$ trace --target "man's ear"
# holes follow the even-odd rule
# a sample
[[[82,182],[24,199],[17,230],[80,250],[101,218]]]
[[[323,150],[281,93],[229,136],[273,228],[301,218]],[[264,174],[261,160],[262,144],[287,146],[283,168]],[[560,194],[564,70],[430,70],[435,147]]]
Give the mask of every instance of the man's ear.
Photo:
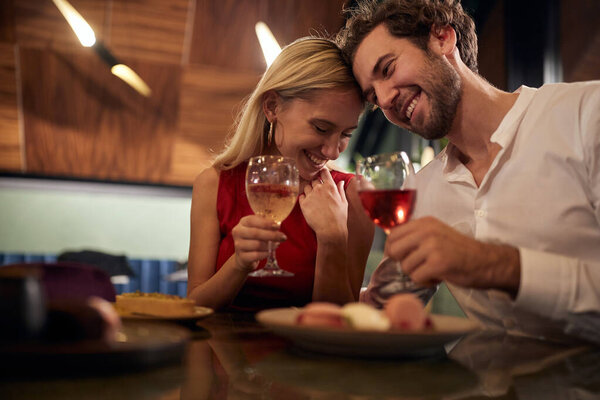
[[[272,122],[276,119],[279,102],[279,95],[273,90],[269,90],[263,95],[263,99],[262,103],[263,111],[268,121]]]
[[[438,54],[447,56],[452,54],[455,50],[457,41],[455,29],[448,25],[441,27],[433,25],[430,32],[429,43],[429,48]]]

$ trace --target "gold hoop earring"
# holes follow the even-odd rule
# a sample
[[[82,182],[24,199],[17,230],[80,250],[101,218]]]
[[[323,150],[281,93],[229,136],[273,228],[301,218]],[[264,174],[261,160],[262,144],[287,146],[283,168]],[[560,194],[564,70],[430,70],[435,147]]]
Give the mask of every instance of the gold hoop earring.
[[[270,126],[268,134],[267,141],[268,147],[270,147],[272,143],[273,138],[274,122],[270,122]]]

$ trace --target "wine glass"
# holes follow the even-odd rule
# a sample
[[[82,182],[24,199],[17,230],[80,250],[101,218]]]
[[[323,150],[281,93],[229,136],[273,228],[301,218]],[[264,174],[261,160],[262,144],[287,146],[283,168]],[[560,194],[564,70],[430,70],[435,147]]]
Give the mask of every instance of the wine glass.
[[[371,219],[388,234],[393,227],[402,224],[410,219],[416,199],[415,179],[415,173],[412,163],[405,152],[394,152],[371,156],[357,162],[356,168],[359,196],[364,208]],[[395,270],[393,285],[387,287],[392,292],[415,291],[416,286],[409,276],[404,274],[398,261],[393,261]]]
[[[254,213],[268,218],[279,225],[290,213],[295,205],[299,191],[299,175],[293,159],[280,156],[269,156],[265,155],[250,158],[246,172],[246,192],[249,203]],[[252,272],[248,276],[257,277],[275,276],[288,277],[295,275],[279,267],[275,255],[273,242],[268,241],[268,256],[266,264],[263,268]]]

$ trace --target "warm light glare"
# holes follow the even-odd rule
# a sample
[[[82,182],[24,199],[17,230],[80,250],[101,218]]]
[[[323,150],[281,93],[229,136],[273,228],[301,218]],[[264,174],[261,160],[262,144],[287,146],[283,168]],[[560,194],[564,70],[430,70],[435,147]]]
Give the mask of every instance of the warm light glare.
[[[434,159],[435,155],[434,149],[430,146],[426,146],[423,150],[421,157],[420,163],[422,168]]]
[[[90,26],[85,20],[71,5],[67,0],[53,0],[54,3],[65,18],[75,33],[81,43],[85,47],[90,47],[94,45],[96,41],[96,38],[94,32]]]
[[[397,220],[400,224],[401,223],[405,222],[405,214],[404,209],[400,208],[397,211]]]
[[[149,87],[131,68],[126,65],[122,64],[118,64],[111,67],[111,72],[116,76],[123,80],[141,94],[147,97],[149,97],[151,93],[151,89]]]
[[[277,56],[281,52],[281,48],[278,43],[271,31],[268,27],[264,22],[258,22],[255,26],[255,30],[264,56],[267,64],[267,68],[271,65]]]

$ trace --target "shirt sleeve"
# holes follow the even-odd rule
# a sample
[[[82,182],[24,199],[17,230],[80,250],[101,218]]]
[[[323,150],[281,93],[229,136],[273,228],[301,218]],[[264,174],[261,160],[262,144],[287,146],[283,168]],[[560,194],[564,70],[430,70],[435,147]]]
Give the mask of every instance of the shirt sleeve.
[[[587,261],[520,247],[521,267],[521,282],[515,306],[537,313],[561,323],[564,333],[600,343],[600,260]],[[579,139],[582,144],[587,175],[587,193],[597,221],[597,229],[600,229],[600,112],[600,91],[597,84],[588,85],[579,104]]]
[[[566,334],[575,336],[598,343],[600,343],[600,281],[600,262],[588,262],[560,255],[520,247],[521,267],[521,282],[518,295],[515,302],[516,307],[539,314],[561,323]]]

